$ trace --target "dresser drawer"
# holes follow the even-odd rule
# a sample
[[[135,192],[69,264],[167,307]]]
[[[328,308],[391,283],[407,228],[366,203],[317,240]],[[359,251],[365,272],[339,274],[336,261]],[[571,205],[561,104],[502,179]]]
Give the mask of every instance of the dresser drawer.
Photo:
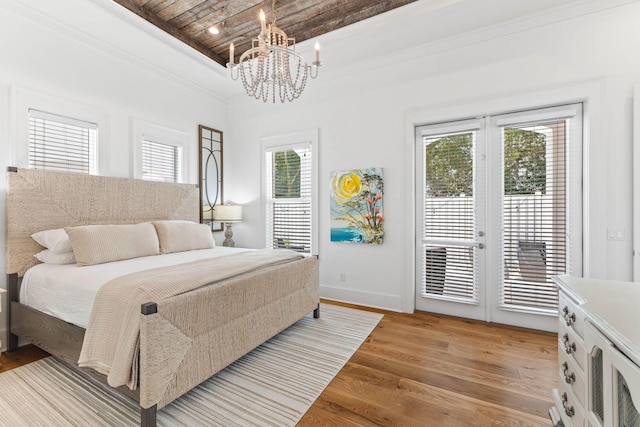
[[[558,389],[553,389],[553,399],[565,427],[583,427],[585,424],[585,413],[584,409],[577,400],[573,392],[566,388],[564,382],[559,382]]]
[[[558,362],[559,360],[559,382],[564,382],[568,388],[572,390],[577,399],[583,407],[587,407],[587,391],[585,377],[584,373],[578,368],[574,360],[563,351],[559,355]]]
[[[582,340],[584,337],[584,332],[585,326],[584,317],[581,310],[577,309],[576,304],[570,300],[567,296],[560,292],[559,299],[559,322],[572,329]]]
[[[559,341],[558,348],[559,360],[566,357],[568,359],[573,360],[576,364],[578,369],[584,374],[587,366],[587,353],[586,353],[583,340],[575,334],[575,333],[571,328],[563,327],[560,324],[558,335]]]

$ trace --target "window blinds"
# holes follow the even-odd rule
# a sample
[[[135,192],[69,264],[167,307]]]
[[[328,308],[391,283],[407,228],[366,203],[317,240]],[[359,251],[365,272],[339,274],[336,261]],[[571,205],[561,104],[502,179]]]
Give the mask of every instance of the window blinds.
[[[29,109],[29,168],[92,174],[96,174],[96,152],[98,125],[93,123],[41,111]]]
[[[286,248],[306,253],[311,253],[312,225],[312,218],[311,214],[312,204],[311,196],[312,192],[312,153],[310,145],[305,144],[291,149],[274,149],[265,151],[266,180],[267,198],[266,202],[267,224],[267,247],[276,248]]]
[[[142,146],[142,178],[146,180],[169,182],[180,182],[182,175],[182,148],[177,146],[152,141],[149,137],[143,135]]]
[[[476,267],[474,261],[475,247],[473,246],[475,225],[474,169],[473,165],[475,130],[423,136],[423,152],[425,179],[424,184],[423,263],[422,293],[447,299],[470,302],[477,302],[477,281],[475,275]]]
[[[557,111],[538,117],[508,118],[496,121],[502,132],[502,153],[504,174],[503,203],[503,221],[504,225],[502,237],[503,257],[503,279],[500,305],[505,308],[556,312],[558,301],[557,289],[550,277],[554,275],[566,274],[570,271],[569,242],[569,183],[568,179],[569,159],[572,154],[570,132],[573,118],[577,113],[573,111]]]

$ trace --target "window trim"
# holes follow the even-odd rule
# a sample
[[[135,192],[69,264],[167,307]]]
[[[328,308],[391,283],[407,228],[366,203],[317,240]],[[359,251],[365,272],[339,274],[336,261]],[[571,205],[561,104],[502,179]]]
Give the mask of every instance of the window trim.
[[[36,110],[97,124],[98,130],[95,171],[96,174],[104,174],[108,169],[107,155],[108,123],[108,116],[105,110],[65,99],[57,96],[53,96],[19,86],[10,86],[10,108],[12,116],[10,120],[10,139],[16,143],[10,145],[9,159],[12,166],[24,168],[29,168],[29,110]]]
[[[261,186],[262,190],[261,199],[264,220],[263,227],[263,234],[266,239],[267,227],[267,216],[268,212],[266,210],[268,195],[267,181],[265,177],[266,172],[265,157],[267,151],[276,151],[299,148],[303,144],[310,144],[312,158],[311,173],[311,244],[310,255],[318,255],[318,241],[319,237],[318,228],[318,170],[318,129],[308,130],[286,134],[260,138],[261,150]]]
[[[183,131],[167,127],[143,120],[139,119],[132,119],[132,128],[133,166],[133,177],[139,179],[143,179],[142,164],[142,145],[145,138],[154,142],[181,148],[182,150],[182,172],[177,182],[184,183],[189,181],[189,146],[189,132]]]
[[[28,113],[29,117],[29,166],[37,169],[83,173],[93,175],[97,174],[97,144],[99,132],[98,124],[30,108]],[[65,154],[61,154],[63,149]]]

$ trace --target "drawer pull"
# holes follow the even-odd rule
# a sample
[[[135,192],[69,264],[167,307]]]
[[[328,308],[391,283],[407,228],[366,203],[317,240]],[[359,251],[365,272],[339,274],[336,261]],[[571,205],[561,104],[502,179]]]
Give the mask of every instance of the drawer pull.
[[[567,326],[571,326],[574,322],[575,324],[576,318],[575,313],[569,313],[569,307],[565,305],[562,310],[563,316],[564,319]]]
[[[573,417],[575,414],[575,410],[573,405],[569,406],[567,393],[565,391],[562,396],[562,403],[564,408],[565,414],[569,417]]]
[[[565,316],[565,322],[567,326],[571,326],[574,322],[575,323],[576,318],[575,313],[573,313],[570,315]]]
[[[562,317],[564,317],[564,322],[568,325],[566,326],[570,326],[576,322],[576,314],[574,313],[569,314],[569,307],[565,305],[562,309]]]
[[[566,340],[565,341],[563,336],[564,345],[566,354],[570,354],[569,355],[576,351],[577,349],[575,342],[571,343],[568,342],[568,339]]]
[[[574,383],[576,379],[575,374],[574,372],[569,373],[569,367],[567,363],[568,362],[563,362],[562,366],[563,368],[563,373],[565,378],[565,382],[568,384],[572,384]]]

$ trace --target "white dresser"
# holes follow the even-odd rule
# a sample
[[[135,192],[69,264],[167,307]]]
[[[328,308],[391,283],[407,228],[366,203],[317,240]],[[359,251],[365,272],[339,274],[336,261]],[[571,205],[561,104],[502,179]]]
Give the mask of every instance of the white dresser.
[[[553,398],[555,405],[550,411],[551,418],[556,426],[631,427],[640,427],[640,283],[636,283],[577,278],[566,276],[558,276],[553,278],[559,288],[558,363],[558,388],[553,390]]]

